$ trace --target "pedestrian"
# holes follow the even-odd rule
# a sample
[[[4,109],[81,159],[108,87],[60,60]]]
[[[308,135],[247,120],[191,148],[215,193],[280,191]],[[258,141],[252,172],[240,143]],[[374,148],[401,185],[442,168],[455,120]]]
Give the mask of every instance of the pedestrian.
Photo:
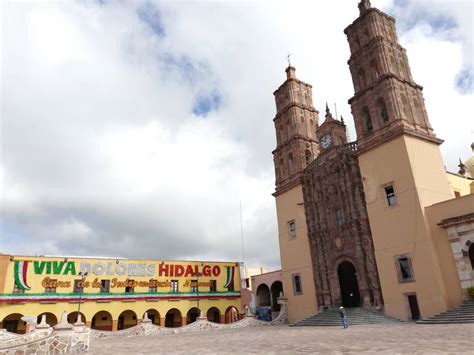
[[[345,310],[342,306],[340,308],[339,306],[339,311],[341,318],[343,329],[345,329],[349,327]]]

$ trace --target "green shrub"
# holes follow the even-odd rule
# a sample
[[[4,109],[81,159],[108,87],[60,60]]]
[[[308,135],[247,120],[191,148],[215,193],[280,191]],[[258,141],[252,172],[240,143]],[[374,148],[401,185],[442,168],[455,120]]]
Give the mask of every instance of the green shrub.
[[[470,297],[474,299],[474,287],[470,287],[467,289],[469,296],[470,294]]]

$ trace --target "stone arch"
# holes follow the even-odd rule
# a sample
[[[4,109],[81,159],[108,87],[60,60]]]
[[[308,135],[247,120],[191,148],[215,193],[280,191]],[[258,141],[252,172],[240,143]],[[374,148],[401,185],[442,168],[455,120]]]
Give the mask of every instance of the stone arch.
[[[18,313],[13,313],[4,317],[1,322],[1,327],[2,329],[6,329],[8,332],[20,334],[25,334],[26,330],[26,323],[21,320],[23,316],[22,314]]]
[[[384,100],[383,98],[379,98],[377,101],[377,108],[379,116],[380,122],[382,125],[382,126],[386,125],[389,121],[389,116],[385,101]]]
[[[380,72],[377,61],[374,59],[372,59],[370,63],[371,70],[372,76],[374,80],[378,79],[380,75]]]
[[[186,316],[186,324],[190,324],[196,321],[200,314],[200,310],[196,307],[193,307],[189,309]]]
[[[152,324],[159,325],[160,325],[160,313],[155,309],[149,309],[144,313],[147,313],[148,317],[152,322]],[[144,317],[144,314],[143,315]]]
[[[78,312],[76,311],[69,313],[67,318],[68,322],[68,323],[73,324],[77,322],[78,314]],[[81,321],[84,323],[86,323],[86,318],[84,314],[85,313],[80,312],[81,317]]]
[[[423,111],[420,104],[418,99],[415,97],[414,99],[413,97],[413,102],[415,114],[415,121],[416,123],[421,125],[422,126],[426,126],[422,123],[424,123],[424,118]]]
[[[121,312],[118,318],[117,330],[121,330],[126,329],[137,325],[138,323],[137,316],[135,312],[131,310],[126,310],[122,312]]]
[[[165,327],[180,327],[182,324],[182,317],[181,313],[178,309],[174,308],[168,310],[165,316]]]
[[[112,331],[113,329],[113,320],[112,316],[108,311],[102,310],[95,313],[95,314],[92,318],[91,323],[91,327],[92,329],[108,331]]]
[[[43,315],[46,315],[46,323],[52,327],[53,326],[57,324],[58,324],[58,318],[53,313],[49,312],[44,312],[37,316],[37,323],[39,324]]]
[[[357,274],[357,270],[353,262],[346,259],[338,263],[337,270],[341,294],[341,299],[343,307],[356,307],[360,306],[361,300],[358,282]]]
[[[257,307],[264,306],[270,306],[271,304],[271,300],[270,291],[269,287],[265,284],[263,283],[258,286],[258,287],[256,291],[257,301]]]
[[[472,239],[470,237],[465,243],[462,248],[462,254],[469,259],[472,269],[474,270],[474,240],[470,240]]]
[[[226,309],[225,314],[225,323],[231,323],[235,322],[239,320],[239,313],[235,306],[230,306]]]
[[[471,244],[468,251],[468,255],[471,265],[471,266],[474,271],[474,244]]]
[[[367,106],[364,106],[362,109],[362,113],[361,113],[363,125],[366,133],[368,133],[372,131],[373,129],[373,125],[371,117],[370,112]]]
[[[407,98],[405,94],[401,94],[402,107],[405,118],[409,123],[413,124],[414,122],[413,116],[412,116],[409,103]]]
[[[212,322],[219,323],[221,322],[220,316],[221,318],[221,313],[219,309],[216,307],[212,307],[210,308],[209,308],[206,314],[207,320]]]
[[[279,312],[281,307],[279,303],[278,305],[277,299],[283,291],[283,286],[281,281],[274,281],[270,287],[271,291],[272,301],[273,306],[272,307],[273,311],[278,312]]]
[[[367,84],[367,79],[365,71],[362,67],[358,69],[359,88],[361,90],[365,88]]]

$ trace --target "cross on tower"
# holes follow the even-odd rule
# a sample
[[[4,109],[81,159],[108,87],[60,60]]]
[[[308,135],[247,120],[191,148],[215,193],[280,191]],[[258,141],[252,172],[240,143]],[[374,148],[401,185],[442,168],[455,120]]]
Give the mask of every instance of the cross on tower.
[[[288,63],[288,65],[291,66],[290,58],[292,54],[288,52],[287,57],[286,56]]]

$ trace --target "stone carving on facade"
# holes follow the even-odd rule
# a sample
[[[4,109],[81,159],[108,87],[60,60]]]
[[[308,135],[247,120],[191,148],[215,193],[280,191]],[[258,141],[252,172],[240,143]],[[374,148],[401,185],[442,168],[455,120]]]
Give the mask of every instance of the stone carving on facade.
[[[360,295],[361,303],[366,306],[378,306],[382,304],[379,279],[375,259],[374,250],[366,208],[364,192],[356,154],[356,143],[349,143],[335,146],[323,152],[306,168],[303,183],[303,191],[306,217],[319,307],[323,309],[337,306],[342,304],[338,272],[338,266],[344,261],[348,261],[355,266]]]

